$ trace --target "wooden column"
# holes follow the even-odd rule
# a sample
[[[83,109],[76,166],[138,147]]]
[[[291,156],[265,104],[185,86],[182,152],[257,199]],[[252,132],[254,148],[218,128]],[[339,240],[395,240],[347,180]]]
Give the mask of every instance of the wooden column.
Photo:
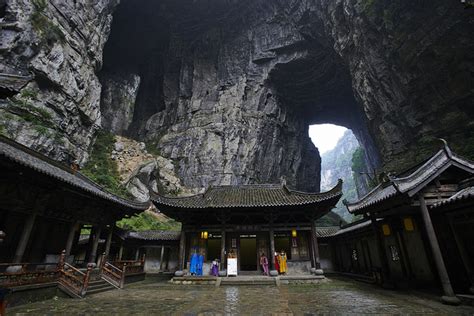
[[[163,269],[164,254],[165,250],[165,246],[163,244],[161,247],[160,262],[159,270],[162,271]]]
[[[109,228],[106,242],[105,247],[104,253],[105,255],[103,260],[104,260],[109,256],[111,245],[113,234],[114,224],[111,224]]]
[[[270,252],[271,252],[268,259],[270,263],[271,269],[269,270],[274,270],[276,269],[275,264],[275,257],[274,259],[275,253],[275,245],[274,236],[273,223],[270,223],[269,232],[270,248]]]
[[[95,232],[93,237],[93,241],[91,251],[89,257],[89,261],[90,263],[94,263],[96,262],[98,246],[99,244],[101,232],[102,229],[99,225],[97,228],[96,226]]]
[[[182,271],[184,270],[185,265],[184,260],[185,262],[185,250],[186,238],[186,234],[184,230],[182,230],[180,239],[179,252],[179,270]]]
[[[311,218],[311,236],[312,254],[313,252],[312,261],[312,267],[316,269],[321,269],[320,261],[319,248],[317,238],[317,234],[315,220]]]
[[[226,232],[224,227],[221,232],[221,252],[220,256],[221,264],[221,270],[225,270],[226,268],[226,250],[225,252],[226,244]]]
[[[78,223],[76,222],[75,222],[71,224],[65,249],[65,259],[67,263],[67,258],[70,256],[74,240],[75,235],[76,237],[76,232],[78,227]]]
[[[443,259],[437,238],[425,200],[422,194],[420,194],[419,199],[421,212],[425,228],[433,255],[438,273],[443,289],[445,295],[442,298],[443,302],[449,304],[455,305],[460,304],[460,300],[456,297],[452,288],[445,264]]]
[[[379,259],[381,264],[381,268],[382,286],[386,288],[393,288],[394,286],[391,281],[389,265],[386,254],[386,251],[384,246],[384,242],[381,235],[380,230],[377,224],[376,218],[372,213],[370,217],[371,219],[371,224],[375,237],[376,246],[379,254]]]
[[[140,248],[137,248],[135,252],[135,261],[138,261],[139,257]]]
[[[20,240],[17,247],[13,260],[13,263],[18,263],[22,262],[24,253],[28,244],[35,220],[36,220],[36,213],[33,213],[28,216],[25,223]]]
[[[123,252],[123,241],[120,245],[120,246],[117,258],[118,261],[122,260]]]
[[[465,244],[462,239],[459,235],[455,227],[452,217],[448,213],[448,219],[452,233],[453,235],[458,249],[463,263],[467,273],[469,279],[471,284],[469,291],[473,294],[474,294],[474,266],[471,261],[469,257],[469,255],[466,249]]]

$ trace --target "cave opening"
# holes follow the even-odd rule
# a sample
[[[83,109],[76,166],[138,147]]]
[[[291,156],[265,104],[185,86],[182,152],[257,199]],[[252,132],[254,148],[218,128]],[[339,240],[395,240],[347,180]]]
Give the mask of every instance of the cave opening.
[[[367,164],[364,155],[359,155],[365,151],[352,131],[345,127],[332,124],[318,124],[309,126],[308,133],[312,141],[319,151],[321,158],[321,191],[328,191],[337,184],[338,179],[343,179],[343,196],[340,200],[354,201],[366,194],[369,189]],[[334,210],[334,212],[347,222],[351,222],[353,219],[342,202],[339,202]]]
[[[101,109],[103,117],[103,127],[115,133],[151,143],[165,157],[173,160],[178,174],[190,188],[219,184],[274,183],[285,176],[295,188],[311,191],[320,189],[319,155],[308,135],[308,128],[313,125],[327,123],[343,126],[351,130],[364,150],[365,160],[374,170],[379,166],[378,151],[369,132],[363,110],[354,95],[349,67],[321,34],[283,33],[294,32],[291,27],[274,25],[268,30],[258,14],[273,14],[275,10],[272,3],[264,1],[208,1],[204,3],[189,0],[152,2],[144,0],[123,0],[114,13],[111,33],[104,50],[104,64],[99,76],[102,84]],[[300,23],[311,20],[304,18]]]

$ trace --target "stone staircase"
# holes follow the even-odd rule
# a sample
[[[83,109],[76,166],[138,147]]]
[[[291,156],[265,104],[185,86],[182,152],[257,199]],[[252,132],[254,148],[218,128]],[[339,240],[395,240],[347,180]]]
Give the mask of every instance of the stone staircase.
[[[116,288],[109,283],[102,279],[98,279],[90,282],[87,290],[87,294],[85,295],[91,295],[111,290],[115,290]]]

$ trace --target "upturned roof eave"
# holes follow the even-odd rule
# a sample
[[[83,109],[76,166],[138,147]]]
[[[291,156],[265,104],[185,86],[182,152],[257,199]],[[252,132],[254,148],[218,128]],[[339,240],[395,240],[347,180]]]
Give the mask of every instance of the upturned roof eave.
[[[451,166],[455,166],[469,172],[474,173],[474,163],[453,153],[447,146],[445,146],[419,167],[408,175],[403,177],[392,177],[387,182],[380,184],[359,200],[351,203],[345,202],[346,207],[351,214],[360,214],[368,212],[376,205],[390,199],[396,198],[401,195],[405,195],[412,197],[417,194],[420,190]],[[376,194],[381,194],[383,190],[392,191],[391,193],[376,199]]]
[[[64,183],[70,185],[83,192],[94,196],[116,205],[120,208],[126,208],[130,211],[144,211],[150,207],[150,202],[137,202],[124,199],[109,192],[85,176],[78,172],[74,173],[71,169],[60,163],[6,137],[0,136],[0,156],[14,163]],[[47,167],[42,168],[40,163],[46,164]],[[13,154],[8,154],[8,147]],[[50,171],[46,170],[50,167]],[[35,164],[35,159],[38,162]],[[85,185],[86,183],[90,188]],[[21,157],[23,154],[25,157]]]
[[[159,210],[160,207],[174,208],[183,210],[222,209],[234,209],[257,208],[269,208],[299,206],[304,206],[315,205],[333,199],[339,199],[342,195],[342,180],[340,180],[337,185],[327,192],[317,193],[308,193],[308,197],[313,199],[306,201],[274,203],[249,204],[233,205],[232,204],[226,205],[218,205],[206,203],[205,196],[207,194],[199,194],[187,197],[168,197],[162,196],[155,192],[151,191],[151,200]],[[190,200],[197,200],[197,205],[178,205],[181,202]],[[305,194],[305,192],[295,191],[290,191],[289,194]],[[317,199],[313,198],[317,197]]]

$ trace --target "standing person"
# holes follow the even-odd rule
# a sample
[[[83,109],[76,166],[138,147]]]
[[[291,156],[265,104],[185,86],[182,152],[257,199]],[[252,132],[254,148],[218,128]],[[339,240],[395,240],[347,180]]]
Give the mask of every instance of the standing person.
[[[204,256],[201,254],[200,253],[198,257],[197,274],[198,276],[202,276],[203,274],[203,270]]]
[[[260,259],[260,264],[262,268],[263,272],[264,275],[269,276],[268,264],[268,260],[264,253],[262,253]]]
[[[198,255],[195,249],[191,257],[190,264],[190,271],[191,275],[195,275],[197,274],[198,260]]]
[[[276,251],[274,254],[275,270],[279,272],[277,273],[280,273],[279,260],[279,255]]]
[[[216,260],[212,261],[211,275],[215,276],[217,277],[219,273],[219,267],[218,269],[219,264],[218,259],[214,259]]]
[[[287,256],[284,250],[282,250],[279,257],[280,261],[279,263],[280,269],[280,273],[282,274],[286,274],[287,270]]]

